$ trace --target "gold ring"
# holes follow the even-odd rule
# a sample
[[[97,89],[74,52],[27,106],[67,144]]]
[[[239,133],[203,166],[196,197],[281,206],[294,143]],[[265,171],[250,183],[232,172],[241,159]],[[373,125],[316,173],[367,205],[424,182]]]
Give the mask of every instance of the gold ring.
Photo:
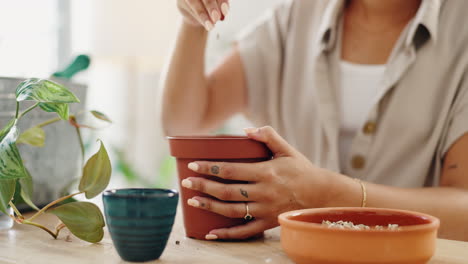
[[[245,220],[249,221],[253,219],[253,217],[250,213],[249,211],[249,207],[247,202],[245,202],[246,212],[245,216],[244,217]]]

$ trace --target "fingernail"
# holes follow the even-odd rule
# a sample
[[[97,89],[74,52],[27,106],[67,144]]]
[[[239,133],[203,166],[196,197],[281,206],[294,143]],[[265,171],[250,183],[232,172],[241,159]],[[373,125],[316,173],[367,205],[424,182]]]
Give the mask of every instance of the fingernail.
[[[200,202],[198,200],[192,199],[188,199],[187,202],[188,205],[195,207],[200,207]]]
[[[186,188],[192,188],[193,184],[192,181],[188,180],[189,179],[184,179],[183,181],[182,179],[181,185]]]
[[[211,13],[211,17],[212,19],[215,23],[220,20],[221,16],[219,12],[217,10],[213,10]]]
[[[257,133],[259,132],[259,128],[244,128],[244,132],[247,134],[252,134]]]
[[[188,164],[188,168],[194,171],[198,171],[199,169],[199,165],[196,163],[192,162]]]
[[[211,31],[212,30],[214,26],[213,25],[210,21],[206,21],[205,23],[205,27],[207,31]]]
[[[205,237],[205,239],[210,240],[214,240],[218,239],[218,236],[213,234],[207,234]]]
[[[221,10],[224,16],[228,16],[227,15],[229,11],[229,5],[227,3],[223,3],[221,6]]]

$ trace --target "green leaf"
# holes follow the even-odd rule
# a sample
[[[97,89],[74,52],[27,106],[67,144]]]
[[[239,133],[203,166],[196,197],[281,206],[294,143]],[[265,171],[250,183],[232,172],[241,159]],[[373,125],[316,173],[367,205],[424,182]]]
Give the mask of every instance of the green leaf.
[[[86,202],[74,202],[63,205],[47,211],[58,217],[76,237],[91,243],[96,243],[102,240],[104,234],[103,227],[105,226],[104,219],[101,212],[97,206],[92,203]]]
[[[21,186],[20,184],[16,184],[15,191],[12,201],[15,205],[20,205],[25,204],[25,203],[20,194],[21,192]]]
[[[111,123],[112,123],[112,122],[109,117],[104,114],[104,113],[94,110],[90,111],[93,115],[95,117],[98,119]]]
[[[33,194],[33,183],[32,178],[28,170],[26,168],[26,177],[19,179],[20,187],[21,185],[20,193],[21,197],[25,203],[35,210],[39,212],[39,208],[32,202],[31,198]]]
[[[16,141],[18,137],[18,130],[16,126],[16,118],[8,123],[6,127],[0,132],[0,179],[15,179],[19,178],[26,177],[25,169],[20,154],[16,145]]]
[[[8,214],[7,208],[8,209],[9,208],[8,203],[10,202],[14,195],[15,191],[16,180],[14,179],[3,179],[1,180],[0,181],[0,211],[4,213],[4,214]]]
[[[24,132],[20,135],[17,141],[17,144],[26,144],[37,147],[43,147],[45,142],[45,137],[46,137],[45,133],[43,129],[39,127],[32,127]]]
[[[104,190],[107,186],[110,180],[111,173],[112,169],[109,157],[102,141],[99,151],[90,158],[87,162],[83,170],[83,175],[80,182],[79,189],[81,192],[85,192],[85,195],[88,200],[96,196]]]
[[[22,82],[17,88],[16,93],[16,99],[18,102],[23,101],[34,101],[42,103],[73,103],[80,102],[78,98],[70,91],[64,86],[49,80],[35,78],[31,78]]]
[[[42,109],[47,112],[53,112],[57,113],[62,120],[68,120],[69,118],[69,105],[66,103],[40,103],[39,106]]]

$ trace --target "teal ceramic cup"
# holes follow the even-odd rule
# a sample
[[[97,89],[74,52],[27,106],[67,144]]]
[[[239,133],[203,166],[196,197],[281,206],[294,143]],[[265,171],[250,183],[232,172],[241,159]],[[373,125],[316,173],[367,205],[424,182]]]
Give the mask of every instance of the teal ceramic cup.
[[[179,194],[176,190],[158,189],[117,189],[105,191],[103,195],[104,210],[108,228],[115,247],[121,258],[126,261],[141,262],[158,259],[163,252],[172,229],[176,213]]]

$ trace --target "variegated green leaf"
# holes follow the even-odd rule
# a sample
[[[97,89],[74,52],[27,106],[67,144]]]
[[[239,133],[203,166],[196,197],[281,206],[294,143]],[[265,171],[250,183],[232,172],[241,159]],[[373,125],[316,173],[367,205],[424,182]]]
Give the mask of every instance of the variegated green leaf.
[[[103,228],[105,224],[103,216],[99,208],[94,204],[87,202],[71,202],[47,211],[58,217],[76,237],[91,243],[96,243],[102,240],[104,233]]]
[[[85,192],[85,195],[88,200],[96,196],[104,190],[107,186],[110,180],[112,170],[110,160],[107,152],[105,148],[103,143],[101,141],[101,145],[99,151],[90,158],[87,162],[83,170],[83,175],[80,182],[79,189],[81,192]]]
[[[45,142],[45,137],[46,137],[45,133],[43,129],[39,127],[32,127],[24,132],[20,135],[17,141],[17,144],[26,144],[37,147],[43,147]]]
[[[26,173],[26,177],[19,179],[20,187],[21,185],[20,192],[21,197],[25,203],[35,210],[39,211],[39,208],[32,202],[31,198],[33,194],[33,181],[31,176],[28,170],[26,169],[25,168]]]
[[[8,214],[7,210],[8,208],[8,204],[11,200],[13,197],[15,192],[16,180],[14,179],[1,179],[0,182],[0,211],[4,213],[4,214]]]
[[[16,141],[18,137],[18,130],[16,126],[16,118],[8,123],[6,127],[0,132],[0,179],[15,179],[19,178],[26,177],[25,169],[20,154],[16,145]]]
[[[49,80],[35,78],[31,78],[22,82],[17,88],[16,93],[16,99],[18,102],[23,101],[34,101],[42,103],[71,103],[80,102],[78,98],[70,91],[64,86]]]
[[[95,118],[96,116],[96,118],[107,122],[112,123],[112,122],[109,117],[104,114],[104,113],[94,110],[90,111]]]
[[[39,106],[42,109],[47,112],[53,112],[57,113],[62,120],[68,120],[69,118],[69,105],[66,103],[40,103]]]

